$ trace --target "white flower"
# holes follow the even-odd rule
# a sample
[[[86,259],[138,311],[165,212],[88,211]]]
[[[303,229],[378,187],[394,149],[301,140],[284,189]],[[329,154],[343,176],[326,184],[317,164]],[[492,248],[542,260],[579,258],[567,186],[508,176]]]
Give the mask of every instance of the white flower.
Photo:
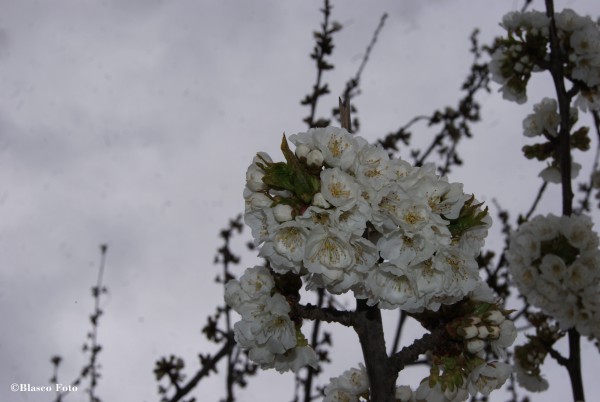
[[[507,31],[514,31],[521,27],[524,21],[524,14],[520,12],[515,11],[511,11],[506,14],[502,17],[502,21],[500,25]]]
[[[378,303],[380,308],[389,309],[399,308],[411,312],[421,311],[423,308],[423,300],[419,296],[407,273],[403,270],[390,264],[384,263],[377,269],[369,271],[368,276],[365,282],[365,287],[369,295],[368,305],[374,305]]]
[[[353,368],[344,372],[341,376],[330,379],[330,383],[326,386],[324,391],[325,395],[324,402],[358,401],[358,395],[362,394],[368,391],[369,387],[368,379],[364,365],[360,364],[358,369]]]
[[[317,227],[311,231],[310,236],[307,240],[303,257],[304,265],[309,272],[322,275],[332,282],[342,279],[345,269],[349,268],[354,262],[354,251],[348,242],[349,236],[334,228],[329,228]]]
[[[596,269],[600,266],[598,263],[592,264],[586,264],[576,259],[576,261],[568,267],[567,278],[566,285],[572,290],[576,292],[587,286],[596,282],[599,274]]]
[[[260,266],[255,266],[246,270],[239,281],[241,287],[247,294],[259,296],[260,295],[269,295],[274,286],[274,280],[267,268]]]
[[[242,289],[239,281],[235,280],[231,280],[226,283],[225,287],[224,298],[227,305],[231,307],[236,311],[241,304],[250,300],[250,296]]]
[[[429,259],[435,251],[435,244],[418,234],[408,237],[402,230],[397,230],[380,238],[377,245],[383,258],[398,266],[405,267],[417,264]]]
[[[479,281],[476,286],[474,290],[469,293],[469,298],[474,301],[479,301],[489,303],[495,303],[497,296],[494,292],[489,286],[486,282]]]
[[[467,400],[469,396],[468,391],[464,388],[455,388],[451,393],[455,395],[450,395],[450,390],[447,388],[447,392],[441,391],[441,386],[439,382],[432,388],[430,387],[427,378],[420,383],[420,384],[415,393],[416,399],[417,401],[436,402],[461,402]]]
[[[244,190],[245,208],[246,213],[266,208],[270,206],[274,202],[267,195],[263,193],[253,192],[247,188]]]
[[[563,216],[560,220],[560,231],[567,239],[571,245],[581,250],[586,249],[594,249],[598,247],[598,237],[596,233],[592,231],[593,224],[591,220],[588,216],[581,215],[577,216],[569,216],[571,217]]]
[[[486,396],[487,396],[493,391],[500,388],[505,383],[512,371],[511,366],[505,363],[495,361],[497,362],[489,362],[476,367],[469,375],[467,380],[469,392],[472,396],[476,396],[478,392]]]
[[[259,255],[269,259],[273,267],[277,272],[284,273],[291,271],[299,273],[305,250],[305,246],[308,235],[308,230],[302,225],[295,221],[290,221],[284,223],[273,229],[269,238],[260,250]]]
[[[351,208],[357,201],[359,193],[359,187],[358,185],[351,176],[338,168],[334,168],[330,169],[327,169],[321,172],[321,193],[327,202],[336,207],[346,210]]]
[[[534,392],[541,392],[547,390],[549,386],[548,382],[543,378],[539,375],[533,375],[528,373],[520,364],[519,360],[515,356],[514,363],[514,367],[516,375],[516,379],[521,386],[529,391]]]
[[[560,170],[556,167],[552,166],[548,166],[548,167],[542,170],[539,175],[544,181],[551,183],[559,184],[562,180],[562,176]],[[571,166],[571,179],[575,179],[578,175],[581,168],[581,166],[579,163],[572,161]]]
[[[476,288],[479,281],[478,266],[474,258],[466,254],[456,247],[445,247],[440,249],[432,259],[433,267],[444,274],[443,280],[443,284],[436,296],[439,301],[445,304],[451,304],[461,299]]]
[[[515,340],[517,335],[517,331],[513,321],[507,319],[499,325],[500,333],[498,339],[491,341],[490,344],[492,350],[497,357],[502,359],[506,358],[506,349],[513,344]]]
[[[530,137],[540,135],[545,132],[553,137],[557,137],[558,128],[560,121],[560,117],[557,111],[557,104],[556,100],[549,98],[545,98],[539,103],[534,105],[534,113],[527,116],[523,122],[524,134],[525,136]]]
[[[338,385],[356,395],[360,394],[367,391],[369,387],[369,383],[367,375],[365,366],[361,362],[358,369],[352,368],[344,372],[338,379]]]
[[[377,194],[376,201],[377,209],[373,215],[374,222],[378,227],[393,229],[398,226],[408,233],[418,233],[428,225],[431,215],[431,209],[425,200],[416,197],[416,194],[412,194],[406,191],[399,186],[386,186]]]
[[[586,19],[580,16],[571,9],[567,8],[558,13],[555,14],[555,20],[557,28],[563,31],[574,31],[579,29],[583,27],[586,23]]]
[[[270,208],[266,208],[249,212],[244,215],[244,222],[250,227],[255,246],[258,246],[269,238],[269,229],[278,225],[275,219],[273,212]]]
[[[295,346],[297,341],[294,324],[289,317],[290,307],[282,294],[276,293],[269,300],[267,304],[267,310],[268,318],[264,320],[259,331],[255,335],[256,343],[266,346],[269,351],[274,354],[281,354]]]
[[[359,149],[353,167],[353,171],[359,183],[364,186],[367,186],[375,190],[379,190],[389,181],[390,161],[388,153],[380,146],[376,146],[368,144]]]
[[[365,230],[369,217],[362,212],[358,204],[347,210],[336,209],[333,215],[335,226],[345,233],[349,233],[358,236],[362,236]]]
[[[273,367],[279,372],[282,373],[290,370],[296,374],[302,367],[310,366],[316,369],[318,364],[318,357],[313,348],[307,345],[308,346],[299,346],[291,349],[280,355],[276,356],[273,363]]]
[[[416,401],[415,396],[411,388],[408,386],[402,385],[404,386],[400,386],[396,387],[395,396],[396,400],[398,400],[401,402],[414,402]]]
[[[544,278],[542,281],[546,280],[556,285],[560,286],[563,282],[567,275],[567,267],[563,259],[553,254],[547,254],[543,256],[543,257],[539,266],[539,269]],[[559,296],[557,295],[551,295],[554,296]]]
[[[356,154],[359,148],[359,143],[356,137],[352,136],[348,131],[342,128],[329,127],[317,128],[309,130],[312,134],[315,147],[319,149],[322,153],[325,161],[329,166],[336,167],[346,170],[351,167],[356,157]]]

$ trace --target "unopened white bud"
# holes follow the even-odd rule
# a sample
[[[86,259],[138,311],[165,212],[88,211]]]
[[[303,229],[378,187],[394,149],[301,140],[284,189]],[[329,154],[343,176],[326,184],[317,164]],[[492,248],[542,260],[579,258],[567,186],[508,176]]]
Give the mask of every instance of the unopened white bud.
[[[505,316],[498,310],[492,310],[484,315],[484,321],[491,324],[498,325],[505,321]]]
[[[465,339],[469,339],[473,338],[478,335],[478,331],[477,327],[473,326],[468,326],[470,327],[463,327],[459,329],[458,333]]]
[[[313,150],[308,153],[307,158],[307,163],[309,166],[316,167],[321,167],[323,164],[324,158],[322,153],[318,150]]]
[[[296,148],[295,152],[296,156],[300,159],[307,158],[307,156],[311,151],[309,147],[307,145],[303,144],[299,144]]]
[[[489,332],[486,326],[481,326],[477,328],[478,332],[478,338],[482,339],[486,339],[488,337],[489,333]]]
[[[278,222],[284,222],[292,220],[293,218],[292,214],[293,210],[291,206],[283,204],[279,204],[274,207],[273,211],[275,218]]]
[[[256,167],[255,167],[248,170],[246,176],[246,184],[249,190],[254,192],[263,191],[269,187],[265,184],[262,180],[264,173]]]
[[[479,339],[472,339],[467,342],[466,347],[468,352],[472,354],[475,354],[483,350],[485,346],[485,342],[483,340]]]
[[[493,339],[498,339],[500,335],[500,328],[497,326],[490,326],[489,328],[488,326],[489,333],[488,338]]]
[[[313,196],[312,205],[326,209],[330,207],[330,205],[325,199],[321,192],[317,193]]]

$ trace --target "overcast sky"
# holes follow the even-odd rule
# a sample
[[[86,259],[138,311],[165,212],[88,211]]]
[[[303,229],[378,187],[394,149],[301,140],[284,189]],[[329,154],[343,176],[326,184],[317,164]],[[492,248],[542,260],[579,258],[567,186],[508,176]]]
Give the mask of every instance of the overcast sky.
[[[301,120],[308,112],[298,104],[314,82],[315,72],[308,55],[313,48],[312,33],[321,21],[321,1],[75,0],[0,0],[0,320],[0,401],[50,401],[54,395],[10,392],[10,383],[46,385],[51,374],[50,356],[58,354],[64,357],[59,379],[70,382],[85,361],[81,352],[93,303],[89,290],[96,280],[100,243],[109,244],[104,282],[110,293],[104,300],[98,339],[104,348],[99,358],[103,368],[98,392],[104,401],[157,401],[158,397],[152,371],[155,361],[163,355],[178,354],[195,369],[197,353],[212,350],[200,333],[206,317],[222,299],[222,289],[212,282],[219,268],[211,264],[220,241],[216,234],[243,208],[242,193],[246,168],[257,151],[266,151],[279,160],[278,145],[283,132],[290,134],[306,129]],[[505,12],[521,8],[522,1],[470,0],[334,1],[333,18],[345,26],[335,38],[334,71],[325,76],[334,92],[322,103],[321,113],[327,115],[347,79],[355,72],[383,12],[390,14],[363,77],[362,94],[356,101],[362,125],[361,135],[373,142],[416,116],[456,102],[462,82],[471,62],[468,37],[474,27],[480,27],[484,44],[501,32],[498,23]],[[498,93],[482,94],[484,123],[476,125],[475,139],[461,145],[468,164],[450,177],[488,203],[493,197],[516,214],[529,206],[539,184],[540,162],[524,160],[519,150],[527,141],[521,134],[521,120],[543,96],[552,96],[546,80],[536,78],[526,107],[504,102]],[[243,394],[241,400],[258,400],[267,383],[274,400],[291,400],[293,375],[270,374]],[[334,353],[337,362],[320,382],[358,364],[360,357],[354,332],[342,332],[334,341],[347,347]],[[216,378],[200,386],[195,394],[199,400],[215,401],[223,394],[223,379]],[[567,6],[598,17],[600,5],[596,0],[555,1],[557,11]],[[570,399],[569,384],[564,381],[533,401]],[[557,190],[547,196],[542,211],[560,213]],[[598,354],[588,342],[583,342],[585,364],[598,364]],[[556,368],[550,378],[564,380],[566,372]],[[81,390],[68,401],[86,401]],[[593,373],[585,373],[591,391]],[[533,7],[541,9],[543,1],[536,0]],[[416,387],[419,379],[406,380]]]

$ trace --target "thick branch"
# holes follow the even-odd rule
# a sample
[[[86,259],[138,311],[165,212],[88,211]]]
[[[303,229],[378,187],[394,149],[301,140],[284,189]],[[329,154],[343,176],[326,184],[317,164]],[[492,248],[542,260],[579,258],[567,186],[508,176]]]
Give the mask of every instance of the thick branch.
[[[353,327],[359,338],[362,350],[369,382],[370,390],[370,400],[374,402],[394,402],[395,384],[398,375],[397,371],[391,370],[390,361],[387,355],[384,334],[382,325],[381,312],[377,306],[368,306],[365,300],[357,300],[357,306],[355,320]]]
[[[442,341],[446,332],[444,327],[440,327],[433,331],[432,333],[426,334],[421,338],[417,340],[411,345],[405,347],[390,357],[390,366],[395,372],[399,372],[406,366],[417,361],[419,356],[432,349]]]
[[[305,305],[299,304],[295,306],[297,312],[302,318],[312,320],[319,320],[331,323],[333,322],[341,324],[345,326],[352,326],[354,321],[353,318],[354,313],[347,311],[341,311],[334,308],[324,308],[309,304]]]

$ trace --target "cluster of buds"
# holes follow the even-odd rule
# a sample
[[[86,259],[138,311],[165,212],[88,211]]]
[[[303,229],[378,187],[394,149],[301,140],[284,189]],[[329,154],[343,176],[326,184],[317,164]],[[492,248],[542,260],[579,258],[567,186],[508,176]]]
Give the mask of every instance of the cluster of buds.
[[[469,353],[476,354],[485,348],[486,340],[497,340],[500,336],[500,324],[505,321],[504,315],[498,310],[494,310],[483,319],[477,316],[472,316],[460,321],[460,325],[456,329],[456,334],[465,340],[465,348]]]
[[[470,395],[474,397],[478,394],[488,395],[494,390],[502,386],[512,371],[511,366],[503,362],[494,360],[488,361],[489,356],[486,352],[486,347],[499,359],[506,359],[506,348],[513,344],[517,334],[516,329],[512,321],[507,318],[510,311],[500,309],[496,303],[472,300],[456,306],[462,313],[446,325],[446,331],[452,341],[460,346],[456,348],[444,344],[439,350],[433,350],[430,355],[432,366],[429,376],[422,381],[416,392],[416,400],[439,400],[462,401],[467,399]]]

